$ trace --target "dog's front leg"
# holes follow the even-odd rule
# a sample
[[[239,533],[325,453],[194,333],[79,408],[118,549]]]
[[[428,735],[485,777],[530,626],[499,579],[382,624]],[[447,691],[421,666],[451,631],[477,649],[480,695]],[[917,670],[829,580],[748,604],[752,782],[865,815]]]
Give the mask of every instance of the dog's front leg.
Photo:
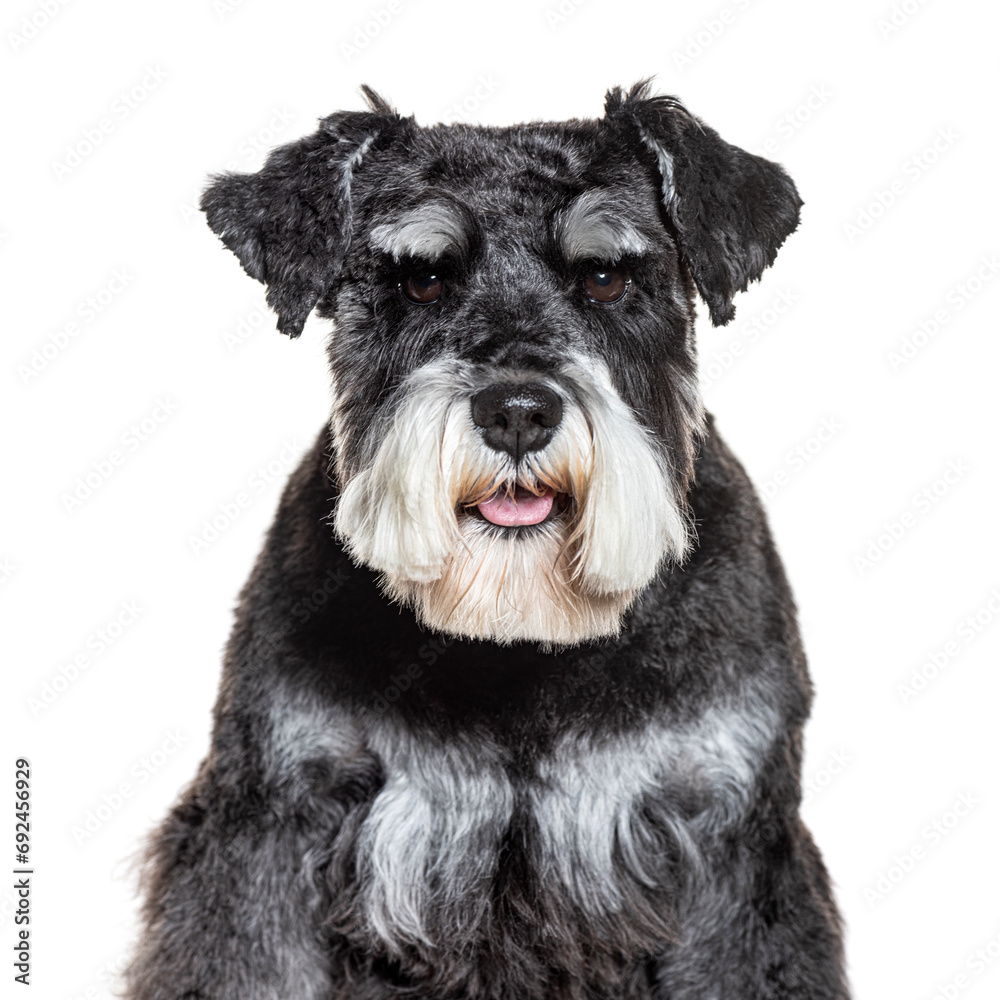
[[[135,1000],[327,1000],[332,990],[328,953],[322,927],[330,907],[327,873],[336,836],[353,797],[342,785],[344,766],[329,754],[305,752],[318,749],[293,732],[291,741],[274,738],[273,727],[248,716],[220,719],[211,751],[197,778],[150,841],[145,871],[145,930],[127,976],[126,998]],[[353,773],[348,782],[355,791],[363,782]]]
[[[759,834],[749,841],[728,843],[727,857],[717,857],[715,869],[694,899],[684,908],[682,941],[655,965],[656,995],[663,1000],[850,1000],[844,972],[839,921],[822,861],[806,829],[795,819],[776,825],[781,832],[764,840]]]

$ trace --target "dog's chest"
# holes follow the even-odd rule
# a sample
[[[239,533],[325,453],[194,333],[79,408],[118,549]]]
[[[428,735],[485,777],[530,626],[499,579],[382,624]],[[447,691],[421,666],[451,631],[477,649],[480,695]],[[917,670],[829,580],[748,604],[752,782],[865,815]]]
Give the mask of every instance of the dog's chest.
[[[394,956],[457,950],[466,954],[502,927],[511,933],[510,898],[530,901],[537,927],[560,928],[562,933],[599,940],[618,950],[650,947],[670,937],[669,895],[686,869],[699,863],[702,840],[737,818],[770,735],[768,719],[730,711],[714,711],[686,728],[657,724],[624,735],[565,738],[537,762],[532,773],[513,775],[499,746],[481,738],[440,743],[385,731],[374,741],[387,778],[358,832],[353,856],[357,877],[354,910],[370,941]],[[608,942],[608,927],[621,930],[618,941]]]

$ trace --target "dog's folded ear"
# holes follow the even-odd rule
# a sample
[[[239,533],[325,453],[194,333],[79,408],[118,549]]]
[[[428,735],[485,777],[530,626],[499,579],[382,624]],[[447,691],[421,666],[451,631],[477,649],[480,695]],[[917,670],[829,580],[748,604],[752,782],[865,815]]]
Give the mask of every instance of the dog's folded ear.
[[[336,113],[322,120],[317,133],[273,150],[259,173],[225,173],[213,177],[200,202],[210,227],[236,255],[249,275],[267,285],[267,301],[278,317],[277,329],[293,338],[301,335],[307,316],[339,276],[349,233],[352,174],[377,138],[401,126],[403,119],[378,95],[363,86],[371,111]]]
[[[708,306],[713,324],[722,326],[734,317],[733,297],[771,265],[782,242],[797,227],[801,202],[793,182],[779,165],[724,142],[718,134],[686,111],[674,97],[649,95],[649,81],[642,81],[624,95],[619,87],[607,92],[605,121],[618,132],[627,131],[632,142],[654,154],[661,181],[665,208],[696,285]]]

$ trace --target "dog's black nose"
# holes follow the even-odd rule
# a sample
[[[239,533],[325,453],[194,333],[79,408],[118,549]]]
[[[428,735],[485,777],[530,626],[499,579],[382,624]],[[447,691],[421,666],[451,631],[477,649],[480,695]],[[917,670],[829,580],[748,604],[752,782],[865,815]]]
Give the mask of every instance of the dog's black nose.
[[[507,452],[518,462],[526,452],[543,448],[548,444],[562,418],[562,400],[556,392],[540,384],[534,383],[520,384],[502,383],[488,386],[474,395],[471,402],[473,422],[482,429],[485,442],[494,449]]]

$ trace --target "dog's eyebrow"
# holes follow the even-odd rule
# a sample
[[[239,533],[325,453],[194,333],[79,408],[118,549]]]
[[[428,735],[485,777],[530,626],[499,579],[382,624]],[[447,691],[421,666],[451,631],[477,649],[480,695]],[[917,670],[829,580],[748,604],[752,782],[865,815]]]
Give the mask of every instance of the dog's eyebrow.
[[[465,258],[470,245],[472,222],[469,211],[459,204],[436,199],[420,205],[403,214],[397,221],[376,226],[371,230],[371,239],[374,246],[389,254],[397,261],[407,257],[413,257],[433,262],[448,257]]]
[[[554,234],[562,254],[569,263],[587,260],[615,262],[627,254],[641,254],[651,249],[651,242],[624,216],[612,193],[602,189],[592,189],[582,193],[568,206],[558,212],[555,218]]]

